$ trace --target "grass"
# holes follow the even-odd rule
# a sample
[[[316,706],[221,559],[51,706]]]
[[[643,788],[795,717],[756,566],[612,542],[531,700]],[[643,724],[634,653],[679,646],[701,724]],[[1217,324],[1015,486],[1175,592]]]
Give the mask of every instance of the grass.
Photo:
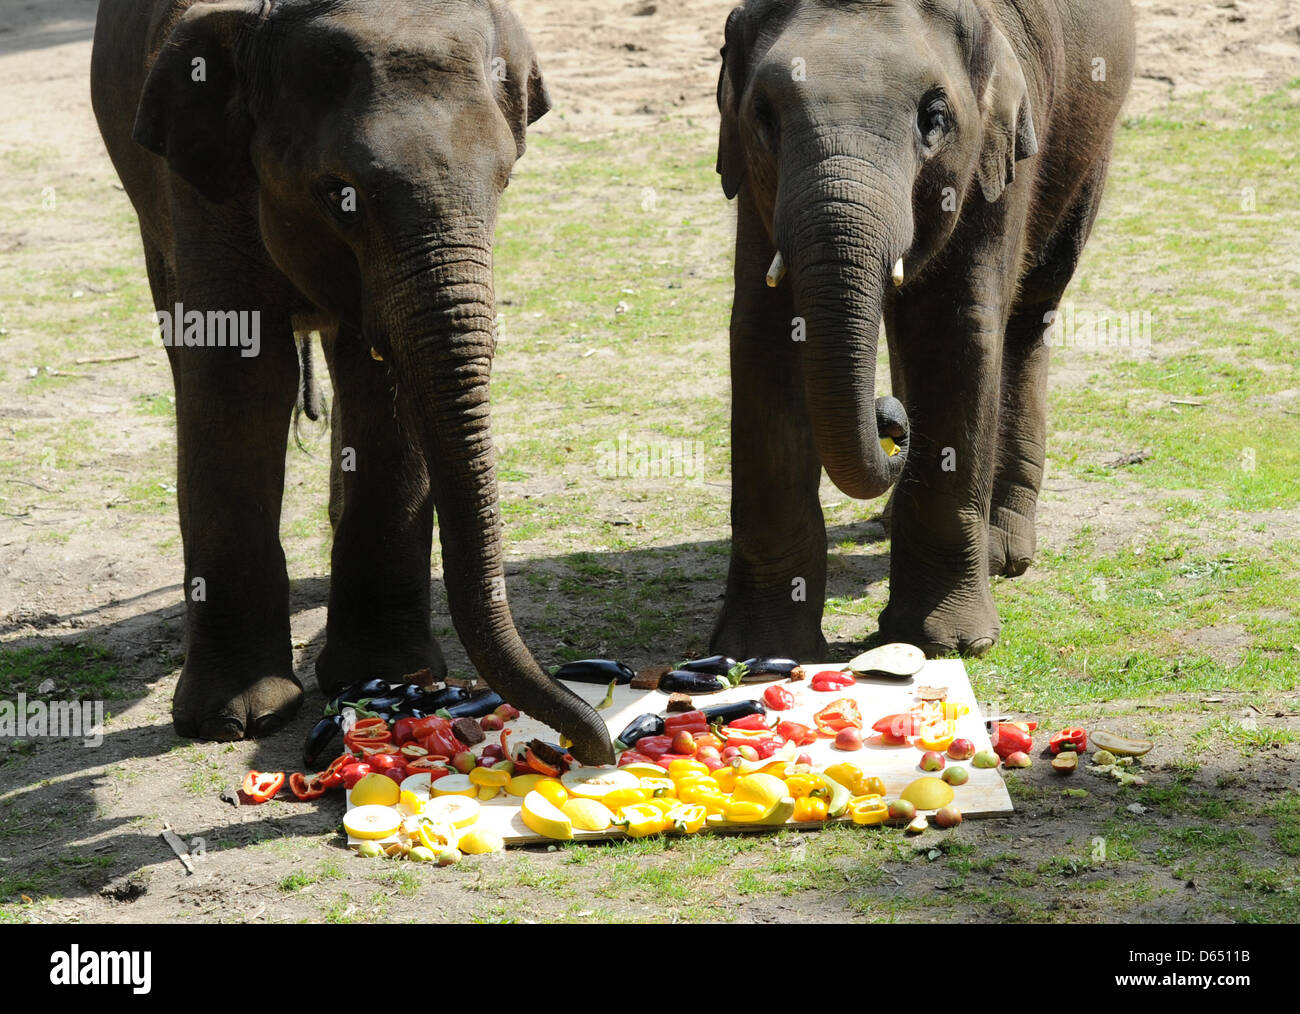
[[[121,674],[121,668],[111,651],[88,641],[63,644],[52,649],[30,648],[0,648],[0,698],[11,698],[22,692],[30,699],[64,699],[68,698],[109,699],[125,696],[121,688],[113,684]],[[56,688],[48,694],[38,694],[38,688],[47,680],[53,680]]]

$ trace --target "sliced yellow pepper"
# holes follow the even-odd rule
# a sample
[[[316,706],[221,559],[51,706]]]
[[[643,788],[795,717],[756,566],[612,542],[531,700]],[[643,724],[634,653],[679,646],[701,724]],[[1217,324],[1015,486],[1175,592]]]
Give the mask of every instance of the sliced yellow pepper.
[[[681,802],[674,796],[654,796],[647,800],[641,805],[653,807],[666,814]]]
[[[921,727],[918,741],[918,745],[925,750],[940,752],[944,752],[956,737],[956,721],[935,721]]]
[[[630,787],[632,788],[617,789],[602,796],[599,801],[616,814],[623,807],[645,802],[649,797],[649,792],[639,787]]]
[[[703,805],[679,804],[666,814],[666,818],[671,821],[674,829],[679,832],[689,834],[699,830],[704,824],[707,814],[707,810]]]
[[[639,787],[649,793],[651,797],[670,796],[676,796],[676,786],[670,778],[644,777],[639,780]]]
[[[474,784],[481,787],[503,787],[511,780],[512,774],[505,770],[479,766],[471,770],[469,774],[469,780]]]
[[[671,825],[666,816],[659,808],[648,803],[642,803],[623,807],[619,812],[617,821],[631,838],[643,837],[659,833],[667,829]]]
[[[851,801],[848,812],[853,822],[858,825],[872,826],[884,823],[888,817],[888,808],[882,796],[872,794],[864,796],[857,797]]]

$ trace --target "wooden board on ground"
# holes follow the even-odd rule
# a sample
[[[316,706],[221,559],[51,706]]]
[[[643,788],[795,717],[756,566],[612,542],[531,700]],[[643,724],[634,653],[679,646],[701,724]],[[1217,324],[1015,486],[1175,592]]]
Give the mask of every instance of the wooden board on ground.
[[[957,720],[957,736],[973,741],[977,751],[990,748],[989,736],[962,661],[958,660],[931,660],[912,678],[900,679],[860,677],[855,685],[843,691],[819,693],[812,690],[807,680],[794,683],[778,681],[795,696],[795,708],[779,715],[812,726],[812,715],[840,697],[852,697],[858,704],[867,731],[880,717],[906,711],[918,703],[917,688],[921,685],[947,687],[947,700],[967,705],[971,712]],[[803,749],[819,769],[847,759],[862,768],[869,775],[883,779],[889,800],[895,798],[910,782],[927,774],[918,768],[923,751],[915,747],[884,746],[877,735],[871,735],[862,750],[853,752],[836,751],[828,738]],[[999,769],[975,769],[967,762],[946,761],[950,765],[961,763],[971,774],[967,783],[954,787],[955,802],[967,819],[1011,813],[1014,808]],[[553,843],[525,826],[520,815],[520,799],[503,794],[484,803],[477,826],[499,833],[509,847]],[[622,686],[616,688],[611,706],[600,712],[615,737],[635,718],[643,713],[663,713],[669,695]],[[555,731],[526,715],[511,723],[510,746],[536,738],[552,742],[559,741]],[[768,684],[762,682],[694,698],[697,708],[736,700],[760,698]],[[608,686],[565,684],[594,706],[604,699]],[[574,831],[574,839],[598,841],[625,837],[621,831],[613,828],[599,832]],[[828,668],[841,669],[842,663],[806,664],[809,674]],[[789,824],[784,829],[815,828],[821,824]],[[771,831],[778,829],[767,826],[750,829],[735,827],[726,830]],[[350,846],[360,842],[350,837]]]

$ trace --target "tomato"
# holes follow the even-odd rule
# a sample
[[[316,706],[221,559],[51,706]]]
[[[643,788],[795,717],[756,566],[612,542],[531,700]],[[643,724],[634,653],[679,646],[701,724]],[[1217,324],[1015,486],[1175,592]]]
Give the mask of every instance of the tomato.
[[[854,685],[855,681],[853,675],[834,670],[824,670],[817,673],[812,677],[811,686],[814,691],[821,692],[832,692],[845,689]]]
[[[784,739],[793,743],[797,746],[804,746],[817,742],[817,735],[809,726],[787,720],[779,723],[777,727],[777,733]]]
[[[780,711],[789,710],[794,707],[794,699],[792,694],[783,687],[776,685],[771,685],[764,690],[763,699],[769,709]]]
[[[339,773],[342,778],[342,783],[345,789],[351,790],[360,779],[373,771],[369,763],[361,762],[354,762],[343,767]]]

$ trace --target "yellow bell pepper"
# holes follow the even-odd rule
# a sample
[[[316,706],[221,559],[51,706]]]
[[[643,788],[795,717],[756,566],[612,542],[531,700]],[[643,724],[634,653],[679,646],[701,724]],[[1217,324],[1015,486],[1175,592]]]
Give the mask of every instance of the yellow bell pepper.
[[[820,777],[812,773],[797,773],[789,776],[785,779],[789,795],[797,800],[812,796],[815,793],[826,794]]]
[[[725,817],[729,820],[741,822],[755,821],[766,814],[770,808],[757,801],[731,801],[724,810]]]
[[[796,797],[793,818],[795,822],[825,821],[827,817],[827,801],[823,798],[810,796]]]
[[[681,798],[682,793],[691,787],[703,787],[715,791],[721,791],[717,781],[710,775],[702,775],[690,773],[675,781],[678,797]]]
[[[642,803],[623,807],[619,812],[616,823],[622,827],[630,837],[638,838],[659,833],[667,829],[672,824],[659,808],[648,803]]]
[[[730,793],[734,790],[736,775],[735,769],[729,766],[724,766],[714,771],[713,776],[721,791],[725,793]]]
[[[651,797],[676,796],[676,786],[670,778],[644,777],[639,780],[639,787],[649,793]]]
[[[612,791],[600,797],[600,801],[614,813],[618,813],[623,807],[645,802],[650,796],[649,792],[639,787],[631,787]]]
[[[888,808],[882,796],[872,794],[858,797],[851,801],[848,812],[853,822],[858,825],[872,826],[884,823],[888,817]]]
[[[827,775],[847,788],[856,796],[864,793],[862,784],[865,778],[865,773],[860,767],[849,762],[842,762],[830,766],[825,769]]]
[[[854,794],[867,795],[877,795],[883,797],[887,795],[886,789],[882,779],[875,777],[869,777],[864,780],[861,791]]]
[[[703,805],[709,813],[724,813],[731,800],[729,796],[713,788],[701,784],[684,787],[679,792],[679,799],[684,803]]]
[[[639,805],[649,806],[657,809],[662,813],[666,814],[679,804],[679,800],[674,796],[654,796]]]
[[[673,829],[681,833],[693,833],[698,830],[704,825],[707,814],[706,808],[702,805],[696,804],[678,804],[666,814],[666,818],[672,822]]]
[[[679,758],[670,762],[667,771],[669,779],[675,780],[689,773],[700,774],[707,776],[710,774],[708,767],[699,761]]]
[[[925,750],[940,752],[944,752],[956,737],[956,721],[935,721],[921,727],[918,741],[918,745]]]
[[[505,770],[479,766],[471,770],[469,774],[469,780],[475,785],[482,787],[493,787],[500,788],[505,786],[512,777],[511,773]]]

